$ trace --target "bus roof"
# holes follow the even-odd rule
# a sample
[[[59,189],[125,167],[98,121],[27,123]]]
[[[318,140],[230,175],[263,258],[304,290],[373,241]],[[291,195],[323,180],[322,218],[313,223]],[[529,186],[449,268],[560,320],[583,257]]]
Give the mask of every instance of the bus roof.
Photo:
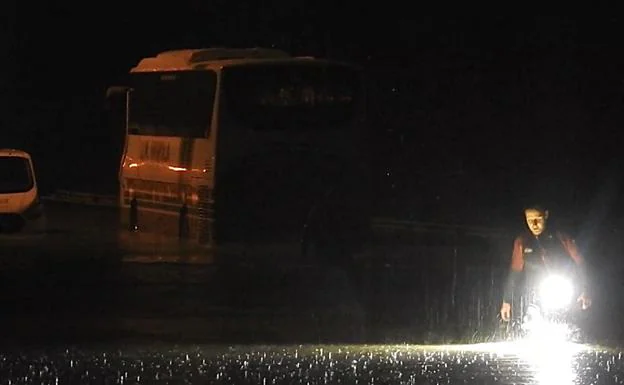
[[[29,159],[31,158],[30,154],[25,151],[17,149],[3,148],[5,149],[0,149],[0,157],[8,157],[6,156],[13,157],[19,157]]]
[[[293,57],[284,51],[276,49],[258,48],[207,48],[203,49],[196,49],[174,50],[162,52],[153,57],[144,58],[130,71],[131,73],[146,72],[184,71],[218,69],[228,66],[232,66],[256,63],[277,62],[310,61],[328,62],[328,60],[317,59],[313,57]]]

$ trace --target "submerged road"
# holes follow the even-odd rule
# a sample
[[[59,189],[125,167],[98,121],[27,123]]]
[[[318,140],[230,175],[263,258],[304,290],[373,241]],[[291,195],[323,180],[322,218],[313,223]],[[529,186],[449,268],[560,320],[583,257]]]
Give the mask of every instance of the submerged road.
[[[122,245],[114,228],[117,213],[107,208],[81,208],[53,204],[47,234],[2,235],[0,239],[0,378],[7,383],[222,383],[279,384],[283,383],[492,384],[603,384],[620,383],[623,378],[621,354],[618,349],[584,345],[504,343],[441,345],[445,341],[487,340],[498,307],[497,288],[492,282],[493,270],[477,269],[480,274],[454,289],[452,277],[460,274],[443,275],[435,267],[394,267],[385,263],[347,268],[337,266],[261,264],[150,263],[181,252],[172,245],[150,243],[149,238],[131,250]],[[618,339],[618,307],[604,305],[598,313],[608,313],[611,324],[599,323],[600,328],[617,333],[610,336]],[[185,249],[188,258],[196,250]]]
[[[140,235],[128,246],[128,232],[118,232],[118,213],[113,208],[47,203],[48,231],[44,234],[9,234],[0,236],[0,345],[45,342],[155,340],[194,343],[378,343],[422,343],[490,340],[498,324],[496,316],[500,302],[500,286],[503,275],[490,264],[457,267],[468,254],[441,247],[452,259],[444,259],[444,254],[430,254],[431,248],[420,254],[401,245],[385,250],[386,254],[372,260],[350,265],[284,263],[280,261],[211,263],[200,256],[205,250],[176,242],[156,242]],[[619,297],[597,295],[593,312],[595,329],[602,333],[596,340],[619,340],[623,336],[618,314],[624,314],[624,303],[603,301]],[[408,265],[396,264],[386,257],[391,253],[405,255],[419,263]],[[618,281],[606,290],[616,290]]]
[[[362,339],[365,325],[364,298],[357,290],[359,284],[352,272],[335,267],[269,263],[255,264],[236,262],[216,264],[201,258],[205,250],[175,241],[158,243],[151,238],[117,231],[117,211],[104,207],[89,207],[57,203],[47,203],[48,231],[42,234],[2,234],[0,238],[0,344],[13,345],[51,343],[161,340],[183,342],[291,342],[354,341]],[[129,245],[127,237],[134,237]]]

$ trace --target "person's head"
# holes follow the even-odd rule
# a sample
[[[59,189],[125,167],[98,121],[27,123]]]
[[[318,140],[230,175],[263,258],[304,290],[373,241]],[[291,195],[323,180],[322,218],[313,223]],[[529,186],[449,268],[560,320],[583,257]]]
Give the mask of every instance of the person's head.
[[[543,233],[546,227],[546,222],[548,218],[548,211],[538,206],[530,206],[524,209],[526,222],[529,229],[533,235],[538,236]]]

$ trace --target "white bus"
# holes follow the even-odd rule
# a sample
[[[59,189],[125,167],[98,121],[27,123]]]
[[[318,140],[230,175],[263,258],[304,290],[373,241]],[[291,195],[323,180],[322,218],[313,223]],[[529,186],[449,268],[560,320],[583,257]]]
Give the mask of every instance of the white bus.
[[[31,156],[27,152],[16,149],[0,149],[0,233],[9,233],[27,231],[33,231],[37,232],[45,230],[45,217],[39,197],[38,188]]]
[[[127,135],[119,172],[122,226],[131,230],[186,238],[210,246],[257,248],[263,245],[293,245],[305,252],[312,245],[355,245],[361,241],[368,226],[368,187],[364,88],[360,69],[347,63],[304,57],[293,57],[280,50],[256,48],[250,49],[207,48],[203,49],[169,51],[141,60],[130,72],[127,86],[110,88],[108,95],[124,95]]]

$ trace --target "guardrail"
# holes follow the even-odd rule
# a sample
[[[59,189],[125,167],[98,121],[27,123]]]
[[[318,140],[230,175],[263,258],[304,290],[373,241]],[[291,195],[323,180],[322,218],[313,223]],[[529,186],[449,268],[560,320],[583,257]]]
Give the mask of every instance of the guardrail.
[[[397,231],[437,233],[464,235],[486,237],[507,238],[510,233],[504,229],[490,228],[485,227],[447,224],[394,219],[388,218],[378,218],[372,218],[372,227],[380,230]]]
[[[388,231],[403,231],[417,233],[431,233],[456,234],[489,237],[504,238],[509,236],[508,232],[500,229],[475,226],[458,225],[395,219],[389,218],[378,217],[372,219],[372,227],[377,230]],[[71,203],[94,206],[118,207],[119,203],[117,196],[108,195],[104,195],[64,190],[57,190],[54,194],[47,196],[41,198],[45,201]]]
[[[53,194],[42,197],[42,201],[57,202],[72,203],[95,206],[118,207],[119,202],[117,197],[109,195],[102,195],[87,193],[62,190],[56,190]]]

